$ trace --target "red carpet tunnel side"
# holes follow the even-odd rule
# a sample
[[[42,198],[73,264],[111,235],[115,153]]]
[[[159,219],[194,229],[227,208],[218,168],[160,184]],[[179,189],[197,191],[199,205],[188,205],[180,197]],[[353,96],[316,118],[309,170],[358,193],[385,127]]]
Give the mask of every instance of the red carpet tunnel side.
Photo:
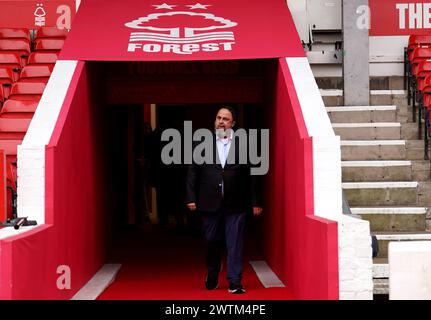
[[[166,105],[185,105],[185,110],[196,110],[196,127],[213,124],[212,113],[218,105],[231,104],[243,108],[244,122],[251,127],[270,128],[270,167],[263,184],[265,212],[258,237],[262,240],[262,255],[296,299],[338,299],[337,223],[313,216],[313,165],[312,140],[308,135],[292,79],[284,59],[257,59],[250,60],[193,61],[175,62],[79,62],[75,72],[49,144],[46,148],[45,173],[45,211],[46,223],[27,233],[0,241],[0,299],[70,299],[107,262],[109,250],[117,240],[115,233],[129,207],[128,185],[129,165],[127,153],[130,148],[128,134],[130,115],[147,104]],[[72,273],[70,290],[58,289],[59,266],[68,266]]]

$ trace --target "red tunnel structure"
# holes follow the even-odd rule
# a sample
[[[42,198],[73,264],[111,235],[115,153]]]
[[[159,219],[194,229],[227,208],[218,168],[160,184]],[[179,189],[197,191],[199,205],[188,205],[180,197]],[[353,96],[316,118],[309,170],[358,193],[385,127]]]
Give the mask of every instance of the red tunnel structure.
[[[117,168],[111,142],[115,137],[116,114],[109,105],[134,104],[203,104],[241,103],[257,105],[260,125],[270,129],[270,166],[265,181],[265,214],[260,236],[263,241],[263,255],[268,264],[297,299],[338,299],[339,293],[337,216],[341,214],[341,187],[328,193],[321,193],[323,170],[340,170],[339,161],[326,164],[319,163],[319,148],[325,147],[329,155],[339,149],[320,96],[288,9],[284,0],[259,1],[213,1],[210,6],[190,6],[187,1],[176,1],[176,7],[165,8],[155,6],[149,1],[126,0],[122,1],[91,0],[82,3],[72,27],[18,155],[18,214],[36,219],[39,225],[29,231],[0,240],[0,299],[70,299],[106,262],[106,248],[110,244],[116,206],[111,203],[117,196],[118,186],[112,183],[111,176]],[[68,265],[72,272],[71,290],[58,290],[58,267]]]

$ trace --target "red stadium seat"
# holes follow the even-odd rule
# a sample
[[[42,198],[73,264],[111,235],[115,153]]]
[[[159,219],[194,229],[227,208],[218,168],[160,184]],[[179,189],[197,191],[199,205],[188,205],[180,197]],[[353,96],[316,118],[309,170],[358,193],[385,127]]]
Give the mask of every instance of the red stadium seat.
[[[52,66],[44,65],[29,65],[25,67],[21,70],[21,72],[19,82],[39,82],[44,83],[46,84],[52,72],[53,68]]]
[[[431,46],[431,35],[427,34],[429,35],[411,35],[409,38],[409,45],[415,45],[426,44],[430,44]]]
[[[45,52],[34,52],[30,54],[28,61],[28,65],[41,64],[46,65],[53,66],[58,58],[58,54],[57,53]]]
[[[431,76],[431,59],[426,59],[428,60],[422,61],[420,62],[418,66],[418,71],[416,79],[417,85],[417,89],[420,93],[422,91],[425,85],[425,81],[427,77]]]
[[[0,64],[13,64],[20,65],[20,56],[14,52],[1,52],[0,55]]]
[[[16,54],[19,58],[19,68],[20,68],[24,67],[27,63],[28,59],[28,54],[26,52],[22,51],[0,51],[0,54],[7,53],[11,53]]]
[[[24,28],[0,28],[0,38],[6,38],[27,39],[29,42],[30,40],[30,33],[28,29]]]
[[[36,32],[35,40],[43,38],[66,38],[68,34],[68,31],[65,29],[61,30],[55,27],[40,27]]]
[[[431,110],[431,77],[429,77],[425,79],[425,83],[422,92],[423,96],[422,101],[423,107],[427,109],[428,110],[428,114]]]
[[[30,44],[27,40],[23,39],[0,39],[0,52],[9,53],[7,52],[16,53],[20,56],[20,62],[21,66],[23,66],[28,63],[27,62],[28,57],[30,53]]]
[[[0,141],[5,140],[23,140],[25,136],[25,132],[10,132],[6,131],[4,132],[0,131]],[[10,119],[6,119],[4,120],[8,120]]]
[[[59,53],[62,48],[64,44],[64,39],[59,39],[43,38],[35,41],[35,47],[34,51],[54,51],[58,53]]]
[[[31,121],[31,119],[16,119],[0,118],[0,140],[21,140],[24,138],[26,131],[27,131]]]
[[[9,68],[14,71],[14,80],[16,81],[19,77],[19,73],[22,67],[22,61],[19,53],[11,52],[0,52],[0,67],[4,67]]]
[[[12,156],[17,155],[17,146],[23,143],[21,139],[18,140],[0,140],[0,150],[4,150],[6,156]]]
[[[1,67],[0,70],[0,83],[12,83],[14,82],[14,78],[13,71],[9,68],[5,67]]]
[[[2,108],[0,112],[0,118],[22,118],[31,119],[36,110],[38,103],[37,101],[16,100],[12,99],[7,99],[4,103]]]
[[[7,186],[11,188],[16,192],[17,188],[16,189],[17,173],[16,167],[17,155],[17,147],[22,144],[22,139],[2,140],[1,138],[0,143],[0,150],[3,150],[6,160],[6,172]],[[10,189],[8,189],[7,196],[8,198],[7,203],[9,204],[7,209],[8,211],[7,216],[12,218],[12,201],[13,197]]]
[[[46,85],[48,82],[49,81],[49,77],[33,77],[35,78],[30,77],[28,78],[19,79],[18,82],[23,83],[42,83]]]
[[[7,65],[7,67],[21,68],[22,67],[20,54],[16,52],[7,52],[3,51],[1,52],[0,53],[0,65],[3,66]]]
[[[427,77],[425,80],[425,84],[423,85],[421,99],[423,110],[424,108],[423,112],[425,119],[425,126],[424,141],[425,139],[424,148],[424,159],[429,159],[429,153],[428,155],[429,145],[430,126],[431,112],[431,78]]]
[[[413,35],[409,37],[409,43],[407,48],[407,52],[409,60],[411,60],[411,55],[413,50],[418,47],[427,47],[431,46],[431,36],[429,35]]]
[[[9,97],[10,99],[21,100],[25,100],[38,101],[42,95],[46,85],[43,83],[33,83],[17,82],[12,85],[11,91]]]
[[[0,132],[17,132],[24,133],[27,131],[31,121],[31,119],[10,119],[0,118]]]
[[[17,177],[16,163],[17,159],[17,146],[21,144],[23,140],[0,140],[0,149],[4,149],[5,162],[2,161],[1,165],[5,165],[6,169],[6,183],[7,191],[6,189],[7,203],[7,218],[14,218],[13,202],[16,198],[17,184],[16,185]]]
[[[19,114],[22,115],[22,118],[28,118],[36,112],[36,109],[39,102],[37,101],[19,100],[9,99],[4,102],[3,107],[0,112],[0,118],[20,118]]]
[[[427,112],[431,112],[431,94],[429,95],[425,95],[424,98],[424,107],[429,111]]]
[[[6,112],[13,113],[23,112],[26,113],[34,113],[36,110],[38,103],[37,101],[20,100],[8,99],[4,104],[2,109],[0,112],[3,113],[8,113]]]
[[[431,78],[427,77],[425,80],[424,86],[423,89],[423,93],[427,95],[430,95],[431,97]]]
[[[410,106],[411,97],[411,93],[410,86],[412,71],[411,61],[413,60],[413,53],[416,48],[422,47],[426,48],[431,46],[431,35],[411,35],[409,38],[409,42],[407,48],[404,49],[404,87],[408,92],[408,103]]]
[[[408,53],[407,55],[408,61],[412,61],[413,57],[413,51],[418,48],[430,48],[431,46],[431,45],[427,44],[426,45],[424,44],[420,44],[422,45],[417,45],[410,47],[408,47]]]
[[[408,84],[408,97],[407,97],[409,106],[412,99],[413,103],[413,107],[412,109],[413,115],[413,119],[415,119],[415,115],[416,105],[415,107],[417,89],[416,76],[418,75],[420,62],[425,61],[428,59],[431,59],[431,47],[418,47],[413,50],[411,57],[411,60],[409,61]]]
[[[11,68],[1,67],[0,68],[0,84],[3,88],[4,97],[7,98],[9,95],[11,87],[14,81],[14,73]]]
[[[412,76],[416,76],[419,70],[419,66],[420,62],[425,61],[428,59],[431,59],[431,47],[418,47],[413,50],[411,61],[411,66],[412,64],[411,71]]]
[[[0,50],[3,51],[20,51],[24,52],[28,55],[29,54],[31,50],[30,48],[30,44],[27,40],[23,39],[0,39]]]
[[[2,105],[5,99],[4,91],[3,86],[0,86],[0,106]]]

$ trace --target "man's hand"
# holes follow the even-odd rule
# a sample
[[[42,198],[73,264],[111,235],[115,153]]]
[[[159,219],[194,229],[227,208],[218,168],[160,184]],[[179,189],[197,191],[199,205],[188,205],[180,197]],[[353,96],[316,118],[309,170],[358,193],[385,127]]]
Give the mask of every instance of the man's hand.
[[[263,209],[260,207],[253,207],[253,212],[254,216],[258,216],[262,213]]]
[[[195,211],[196,209],[196,204],[194,203],[188,203],[187,206],[190,211]]]

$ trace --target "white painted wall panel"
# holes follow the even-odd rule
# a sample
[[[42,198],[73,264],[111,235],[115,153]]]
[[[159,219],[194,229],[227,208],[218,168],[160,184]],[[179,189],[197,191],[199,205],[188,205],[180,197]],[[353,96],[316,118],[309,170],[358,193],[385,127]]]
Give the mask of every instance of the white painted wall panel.
[[[31,220],[36,220],[39,225],[45,224],[45,148],[48,144],[53,132],[70,83],[78,61],[57,61],[55,67],[34,115],[22,145],[18,146],[18,196],[17,200],[18,208],[18,216],[23,217],[27,217]]]

